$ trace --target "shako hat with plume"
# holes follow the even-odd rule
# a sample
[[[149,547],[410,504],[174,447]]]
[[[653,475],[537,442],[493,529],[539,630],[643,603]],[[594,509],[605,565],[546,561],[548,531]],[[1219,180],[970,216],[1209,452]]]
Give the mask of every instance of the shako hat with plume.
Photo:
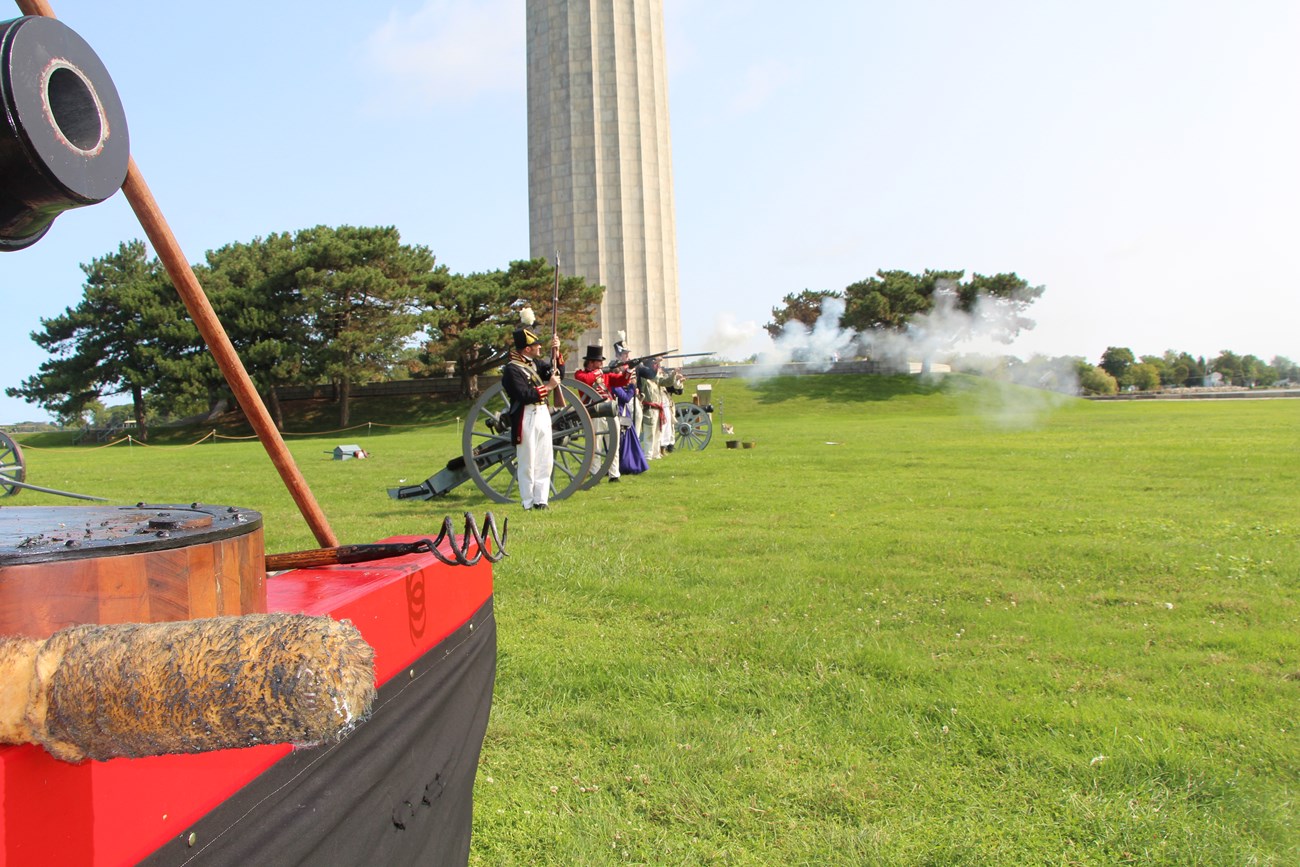
[[[523,327],[516,329],[513,333],[513,342],[516,350],[522,350],[529,346],[540,342],[536,334],[529,329],[535,324],[535,314],[530,305],[526,305],[520,309],[520,320]]]

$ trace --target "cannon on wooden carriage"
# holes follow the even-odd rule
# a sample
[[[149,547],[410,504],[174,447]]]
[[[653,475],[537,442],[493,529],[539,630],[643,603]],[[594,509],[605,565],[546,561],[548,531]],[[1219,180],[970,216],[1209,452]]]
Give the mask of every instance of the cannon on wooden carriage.
[[[505,415],[509,402],[501,383],[496,383],[484,392],[469,410],[462,436],[462,454],[449,460],[446,467],[420,484],[388,489],[393,499],[428,499],[444,495],[471,479],[485,495],[497,502],[510,502],[518,498],[518,468],[511,430]],[[593,424],[591,419],[615,416],[615,404],[600,397],[589,385],[568,378],[560,385],[564,396],[563,406],[551,408],[554,457],[551,498],[562,499],[579,490],[591,487],[607,472],[615,454],[612,438],[619,432],[614,425],[611,431],[600,433]]]
[[[708,446],[712,433],[712,406],[706,403],[698,404],[679,401],[674,407],[675,447],[688,450],[702,450]]]
[[[487,389],[471,407],[462,436],[462,453],[448,461],[444,468],[421,483],[387,489],[393,499],[430,499],[444,495],[471,479],[487,497],[502,504],[518,499],[518,468],[509,423],[504,417],[510,403],[499,382]],[[621,433],[620,425],[596,426],[592,418],[617,418],[616,405],[583,382],[566,378],[561,387],[566,396],[562,407],[552,409],[552,437],[554,453],[551,499],[563,499],[577,491],[591,488],[606,476],[615,457],[614,438]],[[687,450],[704,450],[712,438],[711,386],[700,385],[694,401],[677,403],[673,412],[677,447]],[[660,353],[652,357],[687,357]]]
[[[35,485],[26,482],[26,466],[23,452],[19,444],[4,432],[0,432],[0,497],[13,497],[23,489],[77,499],[104,501],[104,498],[64,491]]]
[[[490,564],[504,554],[505,534],[470,532],[458,543],[448,520],[438,538],[340,547],[139,172],[132,163],[124,192],[195,324],[321,547],[315,551],[263,556],[261,515],[231,506],[0,508],[0,685],[0,769],[7,805],[0,829],[9,863],[169,863],[201,859],[215,863],[306,863],[329,851],[339,862],[362,863],[382,849],[384,864],[450,862],[468,853],[472,792],[497,667]],[[17,0],[25,16],[0,27],[0,253],[39,242],[57,212],[111,195],[106,163],[127,167],[126,126],[114,91],[89,47],[54,19],[45,0]],[[21,447],[0,433],[0,496],[28,489],[79,497],[29,484]],[[399,561],[350,573],[347,565],[376,552]],[[267,573],[274,556],[293,558],[273,580]],[[438,565],[473,567],[454,577],[439,574]],[[405,832],[416,819],[437,833]]]
[[[711,385],[703,384],[697,386],[697,394],[691,402],[674,401],[674,448],[681,448],[687,450],[702,450],[707,447],[711,439],[713,407],[711,403]],[[689,354],[664,354],[662,358],[677,358],[712,355],[714,353],[693,353]],[[678,369],[666,369],[665,373],[671,374],[683,380]],[[676,394],[682,394],[682,388],[678,387],[672,391]]]

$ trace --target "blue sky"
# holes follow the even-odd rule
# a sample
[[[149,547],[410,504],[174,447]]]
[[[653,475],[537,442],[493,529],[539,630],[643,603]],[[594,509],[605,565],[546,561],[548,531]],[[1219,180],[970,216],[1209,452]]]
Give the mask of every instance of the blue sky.
[[[1108,346],[1214,355],[1223,350],[1300,359],[1300,302],[1292,257],[1300,232],[1300,4],[1290,0],[905,0],[810,0],[801,4],[730,0],[665,0],[684,351],[718,350],[737,358],[766,347],[762,325],[785,294],[806,288],[838,290],[881,269],[963,268],[984,273],[1014,271],[1047,291],[1029,313],[1039,324],[1009,348],[1014,354],[1080,355],[1095,361]],[[125,103],[135,158],[191,262],[221,244],[318,224],[396,225],[407,242],[425,244],[453,271],[491,270],[528,254],[523,0],[439,0],[345,5],[334,0],[202,3],[57,1],[54,11],[100,53]],[[0,256],[6,338],[0,386],[15,385],[36,371],[44,354],[26,335],[81,298],[81,264],[143,234],[120,194],[106,203],[64,214],[37,246]],[[0,395],[0,423],[46,417],[39,408]]]

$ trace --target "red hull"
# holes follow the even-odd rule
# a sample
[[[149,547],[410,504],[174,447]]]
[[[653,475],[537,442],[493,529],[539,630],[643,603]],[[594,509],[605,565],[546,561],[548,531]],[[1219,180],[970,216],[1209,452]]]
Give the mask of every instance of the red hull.
[[[292,751],[291,746],[275,745],[200,754],[68,764],[54,759],[37,746],[0,747],[0,796],[5,817],[0,829],[0,854],[5,865],[111,865],[135,863],[185,832],[188,827]],[[431,555],[419,554],[366,564],[291,571],[267,581],[268,611],[329,615],[353,622],[376,651],[377,682],[381,686],[468,621],[492,594],[492,569],[486,557],[473,567],[447,567]],[[393,537],[392,542],[415,541],[422,537]]]

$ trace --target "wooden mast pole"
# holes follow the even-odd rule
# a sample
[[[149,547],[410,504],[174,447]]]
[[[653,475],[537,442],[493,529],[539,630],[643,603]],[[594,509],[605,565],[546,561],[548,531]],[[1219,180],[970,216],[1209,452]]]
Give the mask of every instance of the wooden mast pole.
[[[265,406],[138,168],[133,158],[129,158],[127,175],[122,190],[237,400],[321,547],[337,547],[339,543],[273,422]],[[47,0],[15,0],[22,14],[56,18]]]

